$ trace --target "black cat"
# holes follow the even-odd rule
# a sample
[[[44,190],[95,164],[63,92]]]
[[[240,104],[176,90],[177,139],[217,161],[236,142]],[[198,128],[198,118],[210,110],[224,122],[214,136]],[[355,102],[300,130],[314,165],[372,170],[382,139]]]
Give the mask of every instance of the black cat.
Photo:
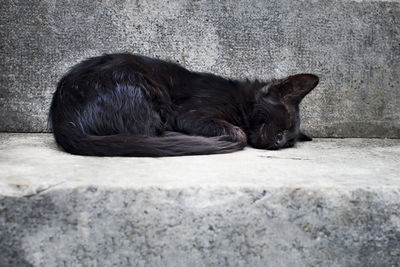
[[[300,74],[266,82],[229,80],[212,74],[192,72],[176,64],[146,57],[127,53],[105,55],[88,59],[73,67],[59,82],[51,104],[50,118],[56,142],[66,151],[74,154],[104,156],[169,156],[225,153],[240,150],[248,144],[256,148],[269,149],[276,149],[293,146],[296,141],[312,140],[300,131],[299,103],[318,83],[318,77],[311,74]]]

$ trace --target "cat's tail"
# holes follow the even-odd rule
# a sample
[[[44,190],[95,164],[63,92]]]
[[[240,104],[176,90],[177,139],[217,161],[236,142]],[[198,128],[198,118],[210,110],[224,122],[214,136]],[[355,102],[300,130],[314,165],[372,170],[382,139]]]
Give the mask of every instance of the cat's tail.
[[[187,155],[193,155],[216,154],[233,152],[243,149],[247,143],[229,141],[228,137],[224,136],[213,137],[193,136],[173,132],[163,136],[124,135],[120,134],[103,136],[89,136],[75,139],[73,143],[63,144],[63,142],[57,142],[68,152],[80,155],[103,156],[125,156],[148,157],[180,156]]]

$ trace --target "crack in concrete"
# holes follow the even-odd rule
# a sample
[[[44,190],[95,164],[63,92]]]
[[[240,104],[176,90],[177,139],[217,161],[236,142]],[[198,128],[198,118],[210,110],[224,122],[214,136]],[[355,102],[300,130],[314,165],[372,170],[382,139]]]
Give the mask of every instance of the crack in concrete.
[[[272,159],[283,159],[298,160],[310,160],[312,159],[306,158],[290,157],[280,157],[272,156],[268,156],[260,155],[262,156],[258,156],[260,157]]]
[[[22,197],[29,198],[33,197],[42,193],[61,184],[65,183],[65,181],[61,181],[61,182],[47,186],[47,187],[40,188],[35,191],[35,193],[28,194],[22,195]]]

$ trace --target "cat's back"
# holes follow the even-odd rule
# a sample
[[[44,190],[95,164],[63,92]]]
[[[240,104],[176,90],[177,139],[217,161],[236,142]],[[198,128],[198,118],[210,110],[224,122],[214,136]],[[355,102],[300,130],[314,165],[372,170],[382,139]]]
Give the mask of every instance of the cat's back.
[[[147,75],[151,73],[155,65],[159,65],[160,63],[153,59],[138,55],[126,53],[121,53],[119,54],[105,54],[101,56],[93,57],[85,60],[73,66],[67,74],[62,78],[60,82],[78,82],[83,79],[87,82],[94,81],[98,82],[106,80],[120,80],[124,78],[124,74],[138,74]]]
[[[140,74],[148,76],[149,79],[156,79],[158,74],[167,74],[171,75],[174,74],[191,73],[181,66],[175,63],[162,60],[141,55],[128,53],[119,53],[115,54],[105,54],[101,56],[89,58],[74,66],[66,75],[67,76],[86,75],[91,73],[104,74],[110,73],[115,74],[127,72],[133,74]]]
[[[100,135],[133,132],[152,135],[156,128],[147,124],[159,124],[159,118],[157,113],[160,108],[157,103],[169,104],[169,96],[166,90],[162,90],[159,83],[154,78],[154,69],[168,68],[164,62],[142,56],[130,54],[108,54],[97,57],[89,58],[74,66],[59,82],[55,91],[50,109],[49,117],[54,130],[67,128],[72,125],[77,128],[79,132]],[[140,131],[137,129],[145,129]]]
[[[145,56],[127,53],[120,53],[118,54],[106,54],[101,56],[89,58],[74,66],[70,70],[60,81],[57,87],[57,91],[61,91],[68,93],[72,96],[78,97],[83,94],[87,97],[114,89],[117,84],[131,84],[140,83],[144,80],[156,87],[161,85],[168,87],[171,81],[176,82],[179,77],[190,76],[191,72],[177,64]]]

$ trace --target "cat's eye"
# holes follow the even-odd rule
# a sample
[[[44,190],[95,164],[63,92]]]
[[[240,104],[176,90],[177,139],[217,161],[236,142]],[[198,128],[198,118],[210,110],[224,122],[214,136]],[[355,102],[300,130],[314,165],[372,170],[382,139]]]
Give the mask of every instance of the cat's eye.
[[[287,132],[287,130],[285,130],[283,131],[278,133],[277,135],[278,139],[281,139]]]

